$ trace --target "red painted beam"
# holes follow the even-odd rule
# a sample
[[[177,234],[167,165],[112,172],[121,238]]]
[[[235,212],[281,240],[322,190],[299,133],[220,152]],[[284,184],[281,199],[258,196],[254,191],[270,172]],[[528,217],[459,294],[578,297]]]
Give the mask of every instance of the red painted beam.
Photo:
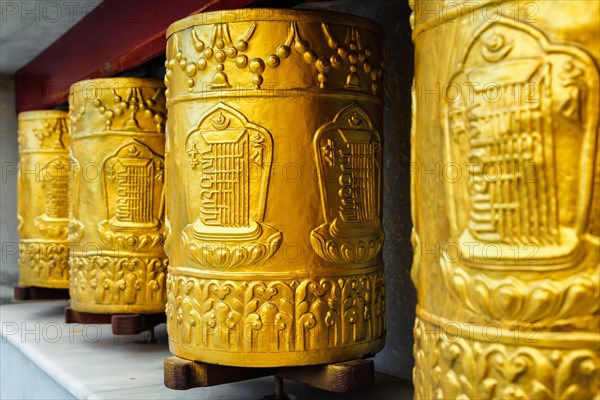
[[[164,52],[166,41],[165,33],[168,26],[174,21],[199,12],[224,9],[242,8],[255,0],[105,0],[55,42],[16,73],[16,106],[18,112],[24,111],[50,108],[67,101],[70,84],[83,79],[114,76],[126,70],[140,65]]]

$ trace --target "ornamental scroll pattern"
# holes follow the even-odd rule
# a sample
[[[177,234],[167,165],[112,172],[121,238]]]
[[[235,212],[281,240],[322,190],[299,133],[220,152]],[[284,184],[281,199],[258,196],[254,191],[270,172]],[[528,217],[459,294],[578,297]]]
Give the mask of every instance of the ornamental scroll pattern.
[[[252,48],[252,38],[261,25],[260,21],[249,23],[236,40],[232,40],[230,23],[218,23],[213,25],[209,37],[202,37],[197,27],[181,32],[176,32],[170,40],[173,44],[170,53],[174,56],[166,60],[165,84],[168,92],[172,90],[173,68],[180,68],[187,77],[186,86],[187,92],[192,93],[198,87],[211,90],[227,90],[235,87],[230,82],[230,77],[238,71],[248,71],[252,74],[248,83],[255,89],[260,89],[264,82],[264,75],[277,68],[295,53],[302,58],[304,64],[312,66],[315,72],[314,83],[320,89],[333,87],[365,92],[375,95],[380,93],[381,82],[385,67],[385,63],[361,37],[361,31],[355,27],[343,27],[341,36],[337,28],[324,23],[304,26],[297,22],[289,22],[286,33],[274,32],[275,38],[279,37],[281,42],[265,55],[251,55],[256,49]],[[319,31],[319,40],[313,43],[301,38],[300,25],[303,29]],[[342,72],[334,80],[329,77],[336,71]],[[184,54],[185,49],[194,49],[193,54]],[[214,63],[214,73],[208,72],[212,67]],[[206,88],[198,82],[207,84]],[[344,39],[339,40],[338,35]]]
[[[600,362],[597,349],[557,349],[529,346],[525,344],[510,345],[494,342],[475,341],[453,336],[445,338],[440,327],[417,318],[414,330],[415,342],[414,350],[415,360],[415,367],[413,371],[413,380],[415,387],[415,400],[442,399],[569,399],[600,399]]]
[[[34,128],[33,133],[39,142],[40,148],[59,149],[66,149],[65,141],[68,137],[68,129],[66,121],[64,118],[58,118],[53,121],[51,120],[45,120],[40,128]],[[68,146],[68,139],[67,144]]]
[[[357,106],[351,105],[338,113],[332,122],[324,125],[317,131],[314,141],[323,211],[326,222],[313,230],[310,235],[310,241],[314,251],[325,260],[340,264],[353,264],[369,262],[379,254],[383,243],[384,235],[379,217],[380,207],[381,163],[381,141],[379,133],[374,129],[366,112]]]
[[[221,102],[206,112],[197,125],[188,135],[186,141],[187,165],[186,172],[188,204],[198,204],[197,209],[188,210],[189,217],[193,222],[184,228],[182,235],[187,257],[209,268],[229,269],[252,265],[271,257],[279,248],[283,235],[281,231],[263,222],[272,161],[273,141],[269,132],[263,127],[250,123],[241,113]]]
[[[143,255],[123,257],[107,256],[89,256],[83,257],[75,254],[70,256],[69,261],[71,278],[70,283],[70,295],[73,300],[80,303],[106,305],[138,305],[160,307],[166,302],[165,285],[168,263],[168,259]]]
[[[440,267],[446,287],[455,300],[459,301],[470,311],[478,315],[483,314],[499,320],[535,323],[539,328],[566,325],[576,326],[581,329],[592,330],[598,329],[600,304],[600,265],[593,266],[588,270],[572,274],[563,280],[544,278],[524,281],[515,276],[491,277],[483,273],[470,274],[467,270],[454,266],[442,258]]]
[[[116,82],[112,88],[102,88],[92,81],[83,81],[78,87],[74,95],[82,97],[76,101],[70,102],[69,114],[71,135],[78,135],[84,130],[93,129],[119,131],[138,131],[164,133],[166,120],[165,101],[164,95],[165,89],[161,87],[141,87],[126,83],[121,86]],[[80,107],[76,108],[72,104],[81,103]],[[84,114],[88,120],[81,121]]]
[[[134,139],[124,144],[112,155],[106,158],[102,165],[106,219],[98,224],[98,230],[101,240],[109,246],[117,246],[121,249],[134,250],[141,250],[161,247],[165,240],[161,221],[164,217],[164,160],[143,143]]]
[[[209,350],[246,351],[258,352],[301,351],[345,346],[372,341],[383,336],[385,332],[385,285],[383,271],[346,277],[324,278],[300,278],[292,280],[270,281],[241,281],[206,279],[169,275],[167,279],[168,291],[167,312],[169,336],[174,342]]]
[[[54,243],[40,242],[29,240],[19,242],[19,254],[20,276],[21,281],[25,281],[31,283],[43,283],[48,284],[57,281],[68,284],[69,277],[68,258],[69,248],[67,244],[58,242]]]

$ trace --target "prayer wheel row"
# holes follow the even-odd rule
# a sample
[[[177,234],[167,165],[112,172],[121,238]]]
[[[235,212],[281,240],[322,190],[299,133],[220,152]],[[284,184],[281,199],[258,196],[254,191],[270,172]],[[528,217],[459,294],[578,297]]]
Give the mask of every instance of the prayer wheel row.
[[[72,85],[69,104],[71,111],[32,111],[19,114],[20,168],[18,214],[20,241],[20,285],[50,288],[69,288],[73,308],[79,312],[100,313],[154,313],[164,311],[167,260],[164,254],[164,123],[166,119],[164,88],[161,81],[135,78],[117,78],[83,81]]]
[[[385,337],[385,308],[381,212],[383,31],[379,25],[365,19],[331,13],[276,10],[242,10],[225,13],[206,13],[174,23],[168,33],[165,86],[155,80],[132,78],[95,79],[79,82],[70,87],[69,114],[57,111],[21,113],[21,163],[39,162],[28,154],[36,151],[61,168],[60,180],[41,184],[27,177],[20,189],[22,247],[43,237],[35,221],[54,224],[62,257],[49,269],[60,273],[60,285],[70,287],[72,310],[100,314],[154,313],[166,311],[170,350],[180,357],[212,363],[255,367],[318,364],[364,357],[383,348]],[[54,280],[29,280],[31,267],[21,262],[21,283],[52,287]],[[50,129],[41,133],[31,120]],[[50,149],[40,149],[36,138]]]
[[[154,313],[164,311],[167,261],[163,248],[165,238],[164,227],[164,130],[166,117],[164,87],[160,81],[135,78],[113,78],[78,82],[71,87],[69,102],[69,118],[71,138],[70,156],[72,169],[70,233],[71,246],[69,255],[71,307],[76,311],[94,313]]]
[[[21,163],[19,215],[22,284],[70,288],[74,310],[93,313],[155,313],[166,309],[170,351],[183,358],[225,365],[259,367],[322,364],[362,357],[380,351],[385,341],[385,286],[381,250],[383,234],[381,222],[383,29],[371,21],[333,13],[260,9],[198,14],[172,24],[167,33],[165,87],[152,80],[128,78],[83,81],[72,86],[69,113],[50,111],[22,113],[19,118]],[[599,238],[600,153],[598,146],[600,99],[599,3],[492,1],[478,3],[412,0],[416,67],[411,138],[412,160],[418,171],[411,178],[414,260],[411,276],[418,291],[414,376],[415,398],[598,398],[600,389]]]

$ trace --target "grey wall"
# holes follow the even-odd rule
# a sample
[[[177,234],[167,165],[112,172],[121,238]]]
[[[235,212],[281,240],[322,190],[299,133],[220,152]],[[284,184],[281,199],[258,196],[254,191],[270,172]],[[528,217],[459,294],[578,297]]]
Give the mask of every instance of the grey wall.
[[[385,28],[386,70],[384,121],[384,175],[383,222],[386,236],[383,252],[386,274],[387,320],[388,326],[386,346],[375,358],[376,370],[406,379],[411,379],[414,359],[412,355],[413,339],[412,330],[415,316],[416,294],[409,275],[412,259],[412,251],[410,243],[410,228],[411,230],[409,173],[410,155],[410,98],[413,73],[413,50],[409,21],[410,11],[407,0],[341,0],[321,2],[306,3],[295,8],[311,8],[343,12],[366,17],[375,20]]]
[[[15,108],[15,101],[14,80],[12,76],[6,75],[0,75],[0,243],[1,247],[0,256],[0,302],[6,302],[12,298],[12,291],[17,282],[18,272],[18,254],[17,250],[18,242],[16,212],[16,192],[18,152],[17,143],[17,124]]]

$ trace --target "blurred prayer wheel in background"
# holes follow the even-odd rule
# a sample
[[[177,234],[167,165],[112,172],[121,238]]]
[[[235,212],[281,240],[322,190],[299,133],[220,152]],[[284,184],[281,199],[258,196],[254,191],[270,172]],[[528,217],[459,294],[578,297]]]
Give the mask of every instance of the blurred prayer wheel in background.
[[[72,139],[71,148],[71,161],[73,176],[70,197],[69,239],[72,243],[69,261],[71,275],[70,284],[71,305],[74,311],[105,314],[124,313],[156,313],[164,311],[166,270],[168,262],[163,250],[164,240],[164,126],[166,117],[164,87],[158,80],[133,78],[114,78],[82,81],[72,85],[69,102],[70,131]]]
[[[253,367],[308,365],[348,360],[373,354],[383,347],[385,335],[384,273],[380,251],[384,236],[380,219],[381,187],[382,78],[384,65],[382,28],[372,21],[348,15],[322,12],[258,9],[199,14],[174,23],[168,30],[166,83],[169,114],[167,125],[167,252],[169,259],[167,318],[170,349],[177,357],[217,364]]]
[[[414,4],[415,82],[412,152],[415,173],[412,184],[415,257],[412,276],[418,291],[414,379],[416,399],[498,398],[525,399],[600,399],[599,249],[600,243],[600,155],[598,151],[599,108],[600,3],[585,1],[516,1],[446,2],[439,0],[416,0]]]
[[[69,137],[67,125],[67,112],[54,110],[21,112],[18,117],[18,135],[20,160],[18,186],[18,230],[20,237],[19,284],[23,286],[36,286],[50,288],[69,288],[68,252],[67,236],[68,232],[68,208],[69,162],[68,155]]]

